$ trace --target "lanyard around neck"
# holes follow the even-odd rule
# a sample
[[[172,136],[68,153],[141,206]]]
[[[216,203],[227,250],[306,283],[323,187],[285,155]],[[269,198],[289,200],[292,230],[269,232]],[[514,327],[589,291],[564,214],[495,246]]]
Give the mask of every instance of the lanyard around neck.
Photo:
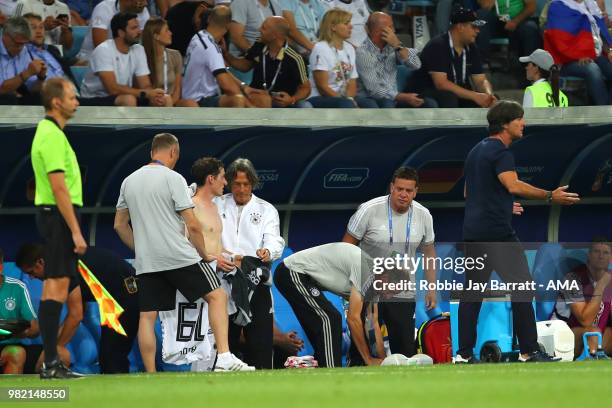
[[[454,64],[454,61],[456,54],[452,37],[451,32],[448,33],[449,39],[449,44],[451,52],[451,67],[452,69],[454,82],[457,83],[458,79]],[[467,84],[466,65],[466,56],[467,52],[465,47],[462,52],[462,84]]]
[[[405,253],[408,254],[410,246],[410,239],[411,223],[413,212],[413,208],[411,203],[408,213],[408,217],[406,227]],[[394,241],[393,240],[393,230],[392,211],[390,201],[390,194],[387,201],[388,207],[388,218],[389,240],[389,246],[393,246]]]
[[[267,45],[262,51],[262,65],[263,87],[265,91],[271,90],[274,86],[277,80],[283,60],[282,58],[279,62],[275,74],[272,80],[269,89],[267,85],[266,68],[266,52],[268,49]],[[285,44],[285,46],[278,52],[284,52],[289,44]]]

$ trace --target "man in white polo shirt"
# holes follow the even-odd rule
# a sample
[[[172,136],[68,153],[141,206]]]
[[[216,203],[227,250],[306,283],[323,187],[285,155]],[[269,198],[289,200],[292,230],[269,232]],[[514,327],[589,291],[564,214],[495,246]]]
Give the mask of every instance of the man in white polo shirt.
[[[407,167],[400,167],[394,172],[390,186],[390,194],[375,198],[361,205],[350,220],[343,241],[360,246],[363,251],[372,257],[389,257],[399,254],[415,258],[417,249],[422,251],[426,260],[435,256],[433,221],[430,213],[424,206],[414,200],[418,190],[418,175],[415,169]],[[379,313],[388,329],[391,352],[410,356],[415,353],[414,321],[415,303],[415,292],[402,292],[392,299],[378,304]],[[428,291],[425,299],[426,309],[432,309],[436,304],[436,291]],[[436,278],[435,262],[426,262],[431,266],[425,270],[428,282],[435,282]],[[416,283],[412,274],[410,280]]]
[[[17,4],[15,11],[15,16],[23,16],[29,13],[35,14],[41,16],[43,20],[45,28],[45,44],[50,44],[59,46],[60,50],[68,49],[72,46],[73,38],[70,21],[70,11],[68,7],[65,3],[55,0],[20,0]]]
[[[81,88],[81,105],[88,106],[164,106],[166,102],[163,89],[152,89],[147,61],[144,49],[138,42],[141,34],[136,15],[131,13],[119,13],[112,18],[111,23],[114,38],[106,41],[94,50],[90,64],[91,70],[86,75]],[[135,79],[136,85],[132,84]]]
[[[192,39],[186,52],[184,73],[182,85],[182,102],[178,105],[190,107],[245,107],[247,102],[242,94],[240,82],[231,74],[227,70],[220,45],[231,21],[231,11],[227,6],[219,5],[213,8],[209,16],[207,29],[199,31]]]
[[[103,42],[113,38],[110,23],[113,16],[118,13],[133,13],[137,15],[138,25],[142,31],[146,22],[150,17],[148,10],[146,8],[147,4],[147,0],[102,0],[94,9],[90,21],[91,30],[84,39],[81,49],[77,57],[82,60],[88,61],[94,49]]]

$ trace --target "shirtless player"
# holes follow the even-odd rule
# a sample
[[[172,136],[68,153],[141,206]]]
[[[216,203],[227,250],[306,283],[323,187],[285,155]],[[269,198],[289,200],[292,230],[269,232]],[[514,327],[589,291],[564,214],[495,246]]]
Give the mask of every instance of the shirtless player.
[[[222,245],[221,237],[222,231],[222,221],[219,215],[216,204],[211,200],[222,195],[224,188],[227,184],[223,163],[218,159],[210,157],[204,157],[195,161],[191,169],[191,173],[196,181],[197,188],[195,194],[192,198],[195,206],[194,213],[202,228],[205,244],[209,257],[208,261],[217,260],[217,271],[230,272],[235,268],[235,264],[223,256],[224,251]]]

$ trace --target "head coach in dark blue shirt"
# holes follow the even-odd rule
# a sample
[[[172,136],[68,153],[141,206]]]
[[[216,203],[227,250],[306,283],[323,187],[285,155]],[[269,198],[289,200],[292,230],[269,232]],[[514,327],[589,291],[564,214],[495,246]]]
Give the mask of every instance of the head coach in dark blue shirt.
[[[474,283],[487,283],[494,269],[505,283],[527,283],[532,281],[525,255],[511,224],[512,214],[520,215],[524,210],[519,203],[514,202],[514,196],[545,200],[549,203],[569,205],[579,201],[578,195],[566,191],[568,186],[559,187],[553,191],[543,190],[520,180],[517,175],[513,153],[508,149],[513,142],[522,138],[525,125],[523,108],[517,102],[501,101],[491,107],[487,115],[489,137],[477,144],[468,154],[465,164],[465,196],[466,200],[463,230],[466,257],[484,259],[483,268],[475,268],[466,272],[466,288],[474,287]],[[522,290],[518,288],[512,291],[512,306],[514,330],[518,338],[520,349],[519,361],[552,361],[551,357],[539,351],[534,313],[532,305],[534,290]],[[454,363],[468,363],[473,361],[473,349],[476,343],[476,329],[483,293],[479,290],[465,290],[459,308],[459,347]]]

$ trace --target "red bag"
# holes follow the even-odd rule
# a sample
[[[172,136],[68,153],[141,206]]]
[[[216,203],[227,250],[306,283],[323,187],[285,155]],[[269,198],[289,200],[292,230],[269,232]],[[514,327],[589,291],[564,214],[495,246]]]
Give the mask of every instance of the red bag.
[[[452,358],[452,345],[451,340],[450,317],[443,315],[439,315],[423,323],[420,327],[417,334],[417,352],[429,355],[433,360],[434,364],[445,363],[450,363]]]

